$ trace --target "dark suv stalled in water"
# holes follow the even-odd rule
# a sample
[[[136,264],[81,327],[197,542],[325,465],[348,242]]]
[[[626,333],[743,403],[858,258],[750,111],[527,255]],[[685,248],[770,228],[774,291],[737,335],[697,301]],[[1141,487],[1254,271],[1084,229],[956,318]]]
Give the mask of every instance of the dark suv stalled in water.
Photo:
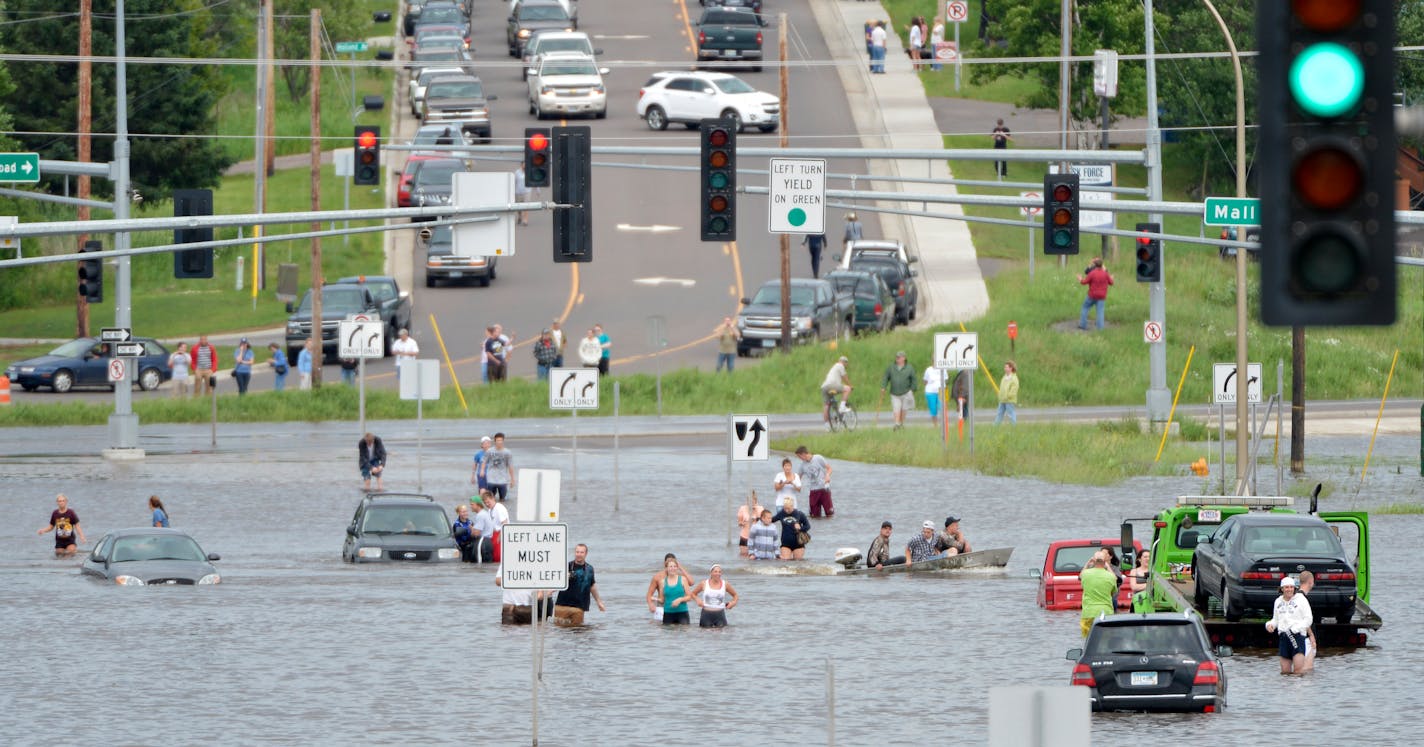
[[[356,563],[394,561],[440,562],[444,561],[457,562],[461,557],[452,533],[452,524],[445,510],[429,496],[417,494],[380,493],[366,495],[359,504],[347,531],[342,553],[343,560]]]
[[[1180,613],[1121,614],[1101,617],[1094,622],[1083,647],[1070,650],[1065,658],[1075,662],[1070,685],[1089,687],[1092,710],[1218,712],[1226,706],[1227,685],[1226,674],[1217,656],[1231,656],[1231,649],[1225,646],[1213,650],[1200,618],[1193,612]]]

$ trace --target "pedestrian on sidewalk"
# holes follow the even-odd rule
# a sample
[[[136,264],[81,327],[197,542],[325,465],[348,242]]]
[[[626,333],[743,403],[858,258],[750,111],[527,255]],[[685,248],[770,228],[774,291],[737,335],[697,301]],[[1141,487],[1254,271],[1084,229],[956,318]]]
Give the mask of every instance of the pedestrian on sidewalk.
[[[1007,149],[1008,143],[1012,139],[1009,128],[1006,127],[1002,118],[997,120],[996,125],[991,134],[993,141],[993,148],[997,150],[1002,149]],[[1006,177],[1006,161],[995,161],[996,174],[1001,178]]]
[[[804,236],[802,242],[808,249],[813,276],[813,278],[819,278],[819,272],[822,253],[826,240],[824,232],[816,234],[808,234]]]
[[[312,339],[309,338],[303,341],[303,346],[297,357],[297,367],[299,375],[299,388],[302,390],[310,390],[312,387],[312,370],[313,366],[312,343]]]
[[[207,335],[200,335],[198,344],[193,347],[191,357],[192,369],[196,372],[198,380],[194,387],[194,396],[207,395],[214,389],[216,384],[215,377],[218,355],[215,347],[209,343]]]
[[[240,341],[234,356],[233,376],[237,383],[239,396],[245,395],[249,386],[251,375],[251,368],[255,361],[255,356],[248,339],[244,337]]]
[[[281,348],[277,342],[271,342],[268,347],[271,357],[270,361],[274,374],[274,391],[283,391],[285,387],[285,380],[290,368],[285,353]]]
[[[1088,327],[1088,317],[1090,309],[1096,307],[1096,321],[1098,330],[1103,330],[1105,323],[1105,302],[1109,286],[1113,285],[1113,278],[1104,267],[1102,257],[1095,257],[1080,278],[1080,284],[1088,286],[1088,291],[1082,305],[1078,329],[1086,331]]]
[[[930,33],[930,40],[929,49],[932,62],[931,67],[931,71],[941,71],[943,66],[940,62],[938,55],[939,46],[945,42],[945,31],[943,17],[937,15],[934,19],[934,24]]]
[[[168,366],[171,371],[171,378],[173,385],[174,396],[180,398],[187,397],[189,388],[191,360],[186,342],[179,342],[175,351],[169,358]]]
[[[1007,414],[1010,424],[1016,425],[1016,410],[1019,388],[1019,382],[1016,372],[1016,364],[1012,361],[1007,361],[1004,365],[1004,374],[999,385],[999,402],[994,424],[999,425]]]
[[[873,61],[874,57],[872,40],[872,36],[876,21],[874,20],[867,20],[864,24],[864,39],[868,58]]]
[[[882,378],[882,393],[888,388],[890,395],[894,422],[893,429],[897,430],[903,428],[906,411],[913,409],[914,403],[913,391],[916,380],[916,372],[907,362],[906,351],[897,351],[893,363],[888,366]]]
[[[843,251],[848,253],[850,248],[849,245],[851,241],[859,240],[863,238],[863,225],[858,221],[856,213],[850,211],[845,218],[846,222],[843,239]]]
[[[884,62],[886,57],[887,34],[884,21],[876,21],[871,33],[871,59],[870,72],[874,74],[885,74]]]
[[[906,51],[912,63],[912,69],[916,69],[924,46],[923,17],[915,16],[907,26],[909,47]]]

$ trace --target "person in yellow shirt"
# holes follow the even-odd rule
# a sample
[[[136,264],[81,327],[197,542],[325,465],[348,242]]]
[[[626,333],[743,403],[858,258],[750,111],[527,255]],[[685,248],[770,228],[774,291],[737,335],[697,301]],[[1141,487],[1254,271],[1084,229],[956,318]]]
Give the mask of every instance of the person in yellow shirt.
[[[1016,366],[1013,361],[1009,361],[1004,364],[1004,374],[999,387],[999,402],[994,424],[999,425],[1007,414],[1010,423],[1016,425],[1016,409],[1019,387],[1019,382],[1016,371]]]

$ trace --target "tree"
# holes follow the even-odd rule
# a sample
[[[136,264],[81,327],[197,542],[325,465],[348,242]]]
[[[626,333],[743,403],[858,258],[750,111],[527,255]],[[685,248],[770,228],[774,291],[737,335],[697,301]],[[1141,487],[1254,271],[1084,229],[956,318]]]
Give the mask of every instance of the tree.
[[[128,114],[131,148],[130,170],[133,187],[150,199],[163,199],[175,188],[215,187],[231,161],[207,134],[214,131],[214,105],[224,93],[225,82],[213,66],[183,62],[127,65]],[[10,62],[10,72],[25,84],[0,93],[0,101],[24,134],[16,135],[21,144],[49,159],[75,160],[77,148],[78,63]],[[217,44],[207,30],[210,14],[202,0],[126,0],[127,56],[190,58],[217,57]],[[78,15],[67,8],[59,12],[50,0],[7,0],[6,15],[29,22],[0,26],[0,47],[9,53],[74,54],[78,47]],[[96,62],[93,68],[92,99],[93,162],[112,161],[115,121],[115,66]],[[93,55],[114,55],[114,0],[94,0]],[[112,195],[112,184],[106,180],[94,180],[94,193]]]
[[[310,11],[313,6],[322,8],[321,19],[326,41],[330,44],[340,41],[362,40],[367,25],[368,15],[363,16],[366,6],[353,0],[275,0],[274,48],[276,58],[307,60],[310,56]],[[303,65],[279,66],[291,101],[296,102],[303,100],[307,96],[310,67]]]

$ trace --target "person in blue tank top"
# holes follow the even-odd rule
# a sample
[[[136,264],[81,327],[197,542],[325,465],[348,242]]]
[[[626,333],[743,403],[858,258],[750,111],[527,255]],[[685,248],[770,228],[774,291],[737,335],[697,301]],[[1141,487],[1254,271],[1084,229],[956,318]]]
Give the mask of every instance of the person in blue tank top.
[[[164,507],[162,502],[157,495],[152,495],[148,502],[149,506],[152,511],[152,526],[166,528],[170,527],[169,518]]]
[[[672,559],[665,562],[665,572],[662,583],[663,616],[662,623],[666,625],[689,625],[690,621],[688,602],[693,599],[692,589],[695,585],[694,581],[684,573],[676,560]]]

